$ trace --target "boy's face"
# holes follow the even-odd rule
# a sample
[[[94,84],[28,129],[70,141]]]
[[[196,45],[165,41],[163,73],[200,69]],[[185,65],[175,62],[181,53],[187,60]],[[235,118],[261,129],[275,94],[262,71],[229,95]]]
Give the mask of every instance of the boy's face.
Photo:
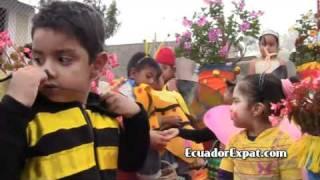
[[[165,83],[171,79],[175,77],[175,68],[172,66],[164,64],[160,64],[160,67],[162,71],[162,76]]]
[[[49,79],[40,86],[40,92],[51,100],[58,102],[65,102],[76,101],[85,102],[89,91],[90,83],[96,71],[94,64],[89,64],[89,56],[86,50],[82,47],[77,39],[65,33],[48,28],[37,28],[33,35],[32,51],[33,57],[33,64],[38,66],[47,71]]]
[[[133,79],[134,79],[136,84],[138,85],[142,83],[150,85],[153,85],[155,83],[156,79],[156,70],[154,68],[146,66],[147,67],[145,67],[139,71],[134,71],[132,75]]]

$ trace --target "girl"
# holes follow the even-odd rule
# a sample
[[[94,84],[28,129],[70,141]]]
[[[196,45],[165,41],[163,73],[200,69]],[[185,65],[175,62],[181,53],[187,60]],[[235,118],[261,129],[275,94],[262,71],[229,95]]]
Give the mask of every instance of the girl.
[[[294,66],[287,68],[292,64],[291,62],[287,62],[279,58],[277,55],[279,51],[279,35],[278,33],[271,30],[267,30],[262,33],[262,34],[259,39],[259,47],[261,55],[261,58],[256,59],[250,62],[249,67],[249,74],[270,73],[271,73],[280,78],[283,79],[296,75],[296,70]]]
[[[249,150],[253,151],[260,150],[261,153],[271,150],[282,150],[286,151],[292,141],[288,135],[281,131],[280,131],[278,127],[272,127],[268,117],[269,117],[272,112],[270,103],[276,103],[285,97],[282,88],[281,80],[271,74],[256,74],[254,75],[249,75],[241,81],[237,83],[233,93],[233,102],[231,108],[231,116],[235,126],[246,129],[231,138],[226,148],[227,149],[234,148],[239,151],[244,150]],[[265,158],[259,157],[242,159],[241,157],[234,158],[226,157],[222,159],[219,172],[218,173],[219,179],[282,179],[301,179],[301,175],[296,163],[295,159],[291,158],[289,153],[289,158]]]

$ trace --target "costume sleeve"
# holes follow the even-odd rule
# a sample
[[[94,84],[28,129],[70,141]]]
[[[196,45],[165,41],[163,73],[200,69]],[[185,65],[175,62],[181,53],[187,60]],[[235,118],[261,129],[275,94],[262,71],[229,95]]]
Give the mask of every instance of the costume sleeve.
[[[281,179],[286,180],[301,180],[302,178],[302,172],[301,168],[298,168],[298,163],[296,158],[291,156],[290,157],[290,153],[287,158],[283,158],[279,160],[280,168],[280,175]]]
[[[141,111],[133,117],[123,120],[123,125],[124,125],[123,129],[120,129],[120,142],[118,160],[118,165],[120,170],[132,172],[133,171],[138,171],[142,167],[146,157],[150,143],[149,126],[147,113],[146,112],[141,104],[139,104]]]
[[[207,141],[212,140],[217,140],[217,139],[215,135],[211,130],[207,128],[204,128],[199,130],[189,129],[179,129],[179,136],[185,139],[191,140],[196,142],[198,143]]]
[[[234,163],[232,158],[230,157],[224,157],[221,161],[219,169],[233,173],[234,171]],[[229,150],[232,146],[233,148],[234,137],[232,137],[226,147],[225,150]]]
[[[3,98],[0,104],[0,163],[0,175],[1,179],[20,179],[20,175],[23,167],[23,163],[25,158],[25,154],[27,142],[26,133],[25,129],[26,129],[29,119],[31,119],[31,109],[23,105],[10,96],[6,95]]]

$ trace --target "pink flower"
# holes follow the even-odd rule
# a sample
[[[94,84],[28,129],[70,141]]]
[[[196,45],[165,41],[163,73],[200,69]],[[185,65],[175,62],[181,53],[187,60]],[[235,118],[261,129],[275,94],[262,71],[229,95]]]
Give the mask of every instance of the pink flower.
[[[207,22],[206,18],[207,17],[203,16],[197,21],[197,25],[201,27],[205,25]]]
[[[183,25],[184,26],[188,28],[192,26],[192,21],[187,19],[187,17],[183,17],[183,23],[182,21]]]
[[[214,28],[210,30],[209,29],[208,37],[210,42],[216,42],[220,36],[221,34],[221,30],[218,28]]]
[[[238,3],[234,1],[231,3],[235,5],[234,6],[240,11],[243,11],[245,5],[244,0],[242,0]]]
[[[91,91],[95,93],[99,93],[98,92],[97,82],[96,81],[92,81],[91,84]]]
[[[186,39],[191,39],[192,34],[191,33],[190,31],[185,31],[187,32],[184,32],[182,36]]]
[[[180,44],[181,39],[181,35],[177,33],[176,32],[175,38],[176,36],[176,43],[179,44]]]
[[[240,31],[245,32],[249,29],[250,29],[251,26],[249,22],[245,21],[240,25],[239,29],[240,27]]]
[[[272,115],[270,116],[269,117],[269,121],[273,127],[278,125],[280,121],[279,117]]]
[[[111,70],[107,69],[104,74],[104,76],[107,82],[111,83],[111,81],[112,83],[115,77],[114,73],[113,73]]]
[[[110,53],[112,54],[108,54],[108,63],[111,67],[112,68],[118,67],[119,66],[118,59],[117,55],[114,53]]]
[[[228,54],[228,50],[229,52],[228,48],[229,44],[228,46],[228,43],[222,47],[219,51],[220,52],[218,52],[221,57],[226,57]]]
[[[276,103],[270,103],[271,105],[270,109],[274,111],[278,111],[279,107],[280,109],[280,104]]]
[[[204,0],[205,3],[209,5],[221,5],[222,4],[222,0]]]
[[[192,48],[191,43],[192,42],[185,42],[184,45],[184,49],[187,50],[191,50],[191,46]]]
[[[258,17],[263,15],[264,13],[263,12],[259,10],[260,11],[255,12],[257,11],[254,11],[250,12],[249,16],[255,19],[258,18]]]

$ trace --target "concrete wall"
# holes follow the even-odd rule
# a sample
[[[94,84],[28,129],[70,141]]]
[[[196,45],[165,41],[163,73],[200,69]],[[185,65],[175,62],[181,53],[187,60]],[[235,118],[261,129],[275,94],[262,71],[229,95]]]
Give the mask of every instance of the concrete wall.
[[[31,20],[35,12],[34,8],[31,6],[20,2],[16,0],[1,0],[0,3],[0,7],[7,9],[7,22],[0,22],[1,23],[7,23],[7,29],[9,33],[11,38],[17,46],[18,45],[23,45],[27,43],[31,42]]]

